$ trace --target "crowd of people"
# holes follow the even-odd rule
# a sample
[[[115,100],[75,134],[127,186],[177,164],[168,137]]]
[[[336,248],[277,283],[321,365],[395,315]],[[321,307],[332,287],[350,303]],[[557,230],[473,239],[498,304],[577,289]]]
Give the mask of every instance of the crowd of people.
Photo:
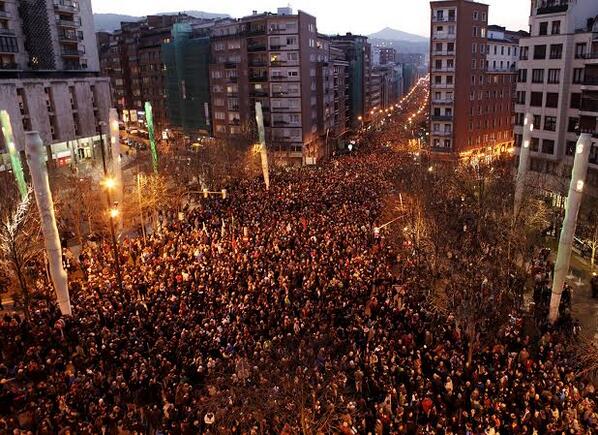
[[[522,319],[515,314],[508,326],[497,332],[494,345],[480,348],[470,365],[466,362],[467,341],[452,316],[433,309],[421,296],[427,278],[414,272],[408,258],[402,258],[372,232],[380,218],[381,197],[390,187],[393,152],[379,147],[356,155],[343,156],[322,167],[274,172],[270,191],[265,191],[260,180],[246,180],[231,188],[228,199],[211,199],[177,213],[165,211],[160,229],[148,237],[125,240],[120,246],[123,286],[116,282],[110,245],[86,246],[79,259],[86,278],[70,288],[74,316],[63,318],[50,298],[36,298],[29,323],[19,314],[4,314],[0,319],[0,433],[111,433],[193,434],[202,433],[339,433],[348,434],[485,433],[489,434],[588,433],[598,430],[597,398],[594,386],[576,377],[576,366],[559,330],[545,330],[535,340],[525,334]]]

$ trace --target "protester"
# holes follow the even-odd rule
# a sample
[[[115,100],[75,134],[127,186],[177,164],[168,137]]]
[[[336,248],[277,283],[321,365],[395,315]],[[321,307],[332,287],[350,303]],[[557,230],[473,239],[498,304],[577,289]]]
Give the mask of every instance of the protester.
[[[273,172],[271,190],[267,193],[259,180],[244,181],[230,189],[229,198],[204,200],[199,208],[184,210],[184,219],[166,211],[161,229],[146,239],[129,239],[120,244],[123,290],[117,285],[109,243],[85,248],[79,258],[86,277],[72,297],[73,318],[62,318],[50,298],[36,298],[30,324],[17,314],[4,314],[0,321],[0,434],[18,431],[40,433],[300,433],[301,423],[334,421],[333,426],[320,432],[365,433],[591,433],[598,430],[595,389],[577,378],[575,364],[563,343],[562,331],[545,329],[536,342],[524,334],[520,318],[498,334],[494,346],[482,348],[467,366],[463,334],[453,319],[431,308],[422,297],[427,278],[411,271],[407,260],[398,279],[396,253],[374,236],[373,229],[379,222],[381,195],[390,188],[391,151],[377,149],[354,156],[343,156],[323,168]]]

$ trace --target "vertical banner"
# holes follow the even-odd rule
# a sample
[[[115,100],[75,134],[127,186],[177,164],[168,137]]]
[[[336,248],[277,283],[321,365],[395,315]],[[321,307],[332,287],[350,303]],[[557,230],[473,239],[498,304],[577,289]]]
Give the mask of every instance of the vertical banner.
[[[145,113],[148,130],[151,151],[152,157],[152,165],[154,173],[158,174],[158,156],[155,139],[155,135],[153,117],[152,107],[149,101],[145,103]]]
[[[36,200],[39,212],[51,277],[56,291],[58,304],[63,315],[71,315],[71,308],[68,287],[68,278],[62,260],[62,250],[54,212],[54,205],[49,183],[47,168],[43,154],[43,144],[38,132],[26,132],[26,153]]]
[[[265,132],[263,114],[261,102],[256,102],[256,120],[258,129],[261,161],[264,180],[266,186],[266,190],[269,190],[270,185],[269,170],[269,165],[266,145],[265,136]]]
[[[27,185],[25,181],[23,169],[18,151],[17,151],[9,115],[5,109],[0,112],[0,121],[4,138],[9,154],[11,161],[11,166],[22,200],[26,197],[28,192]]]

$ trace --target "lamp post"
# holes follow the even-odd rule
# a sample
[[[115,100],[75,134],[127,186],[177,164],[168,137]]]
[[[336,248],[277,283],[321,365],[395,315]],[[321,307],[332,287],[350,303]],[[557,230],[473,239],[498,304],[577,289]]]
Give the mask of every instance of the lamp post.
[[[117,183],[114,178],[110,178],[108,175],[105,153],[105,142],[104,140],[105,134],[102,133],[103,128],[107,125],[104,121],[100,121],[101,154],[102,160],[104,179],[102,184],[105,189],[108,205],[110,207],[109,214],[109,222],[113,254],[115,259],[115,265],[118,285],[120,290],[123,290],[120,261],[115,231],[115,221],[119,216],[119,211],[117,207],[117,204],[112,202],[111,190],[115,188]]]

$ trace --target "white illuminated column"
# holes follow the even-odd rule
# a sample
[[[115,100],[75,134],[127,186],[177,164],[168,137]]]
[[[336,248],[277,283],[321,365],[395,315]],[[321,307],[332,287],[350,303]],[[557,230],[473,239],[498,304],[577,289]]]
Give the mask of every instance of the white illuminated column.
[[[117,185],[115,190],[116,196],[115,200],[120,204],[123,200],[123,187],[122,178],[121,155],[121,150],[119,134],[119,130],[118,113],[116,109],[112,108],[109,113],[109,126],[112,161],[112,173]]]
[[[260,102],[256,102],[256,120],[259,134],[260,152],[263,175],[266,187],[266,190],[269,190],[270,184],[269,170],[269,166],[266,143],[265,140],[265,132],[263,116],[262,106]]]
[[[41,223],[49,265],[51,279],[54,285],[60,310],[63,315],[72,315],[68,287],[67,274],[63,266],[61,245],[54,212],[54,206],[50,188],[46,163],[44,157],[42,141],[38,132],[26,132],[26,154],[37,204],[40,215]]]
[[[520,150],[520,157],[517,176],[516,180],[514,212],[516,218],[519,212],[525,189],[527,173],[529,167],[530,149],[532,134],[534,127],[532,121],[533,119],[531,113],[526,113],[524,122],[522,142]]]
[[[565,216],[559,241],[558,252],[554,270],[554,277],[551,296],[549,314],[549,320],[552,324],[558,319],[560,303],[566,276],[569,270],[570,260],[573,242],[576,229],[578,213],[580,208],[589,161],[589,156],[591,148],[591,134],[581,134],[576,146],[576,150],[569,191],[566,203]]]

